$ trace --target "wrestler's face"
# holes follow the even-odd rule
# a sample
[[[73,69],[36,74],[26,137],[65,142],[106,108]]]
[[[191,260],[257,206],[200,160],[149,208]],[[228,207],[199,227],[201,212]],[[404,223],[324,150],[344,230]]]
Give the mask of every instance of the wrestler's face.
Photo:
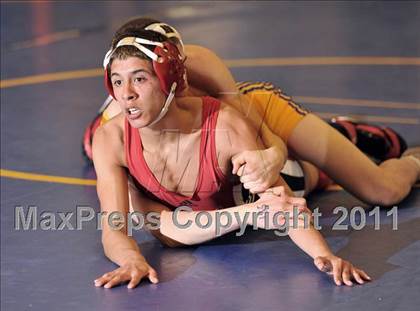
[[[110,77],[114,93],[122,111],[130,123],[132,127],[138,128],[145,127],[154,121],[159,114],[167,96],[162,92],[158,78],[155,74],[151,62],[137,57],[130,57],[124,60],[117,59],[113,60],[110,70]]]

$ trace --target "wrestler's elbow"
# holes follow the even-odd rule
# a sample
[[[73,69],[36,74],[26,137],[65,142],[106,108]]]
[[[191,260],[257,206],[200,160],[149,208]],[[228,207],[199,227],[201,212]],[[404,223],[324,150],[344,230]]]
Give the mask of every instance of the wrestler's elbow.
[[[188,245],[186,244],[184,244],[178,241],[168,238],[162,238],[164,239],[159,239],[162,244],[167,247],[172,248],[178,248],[183,247]]]
[[[160,232],[156,232],[152,231],[151,232],[155,238],[157,238],[161,243],[163,245],[167,247],[173,248],[177,248],[182,247],[188,245],[188,244],[183,241],[176,240],[170,237],[165,235]]]

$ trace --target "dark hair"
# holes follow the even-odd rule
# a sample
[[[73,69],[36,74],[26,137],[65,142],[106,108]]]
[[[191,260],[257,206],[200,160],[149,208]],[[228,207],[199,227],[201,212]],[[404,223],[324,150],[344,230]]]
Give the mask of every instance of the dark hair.
[[[119,28],[115,33],[112,40],[111,45],[112,50],[117,44],[120,40],[126,37],[138,37],[152,41],[159,42],[163,42],[167,40],[165,36],[157,32],[149,30],[145,30],[144,28],[151,24],[156,23],[160,23],[160,21],[146,17],[142,17],[140,18],[136,18],[126,23]],[[116,49],[113,54],[109,62],[109,66],[114,59],[118,59],[123,60],[133,56],[150,61],[150,58],[148,57],[134,46],[121,46]],[[153,51],[155,46],[148,45],[142,44],[147,48]]]
[[[134,35],[140,32],[152,32],[150,31],[146,31],[143,29],[150,25],[156,23],[161,23],[161,21],[152,18],[146,17],[139,17],[128,21],[119,28],[118,29],[115,33],[112,42],[111,46],[114,47],[117,43],[121,39],[130,35]],[[159,36],[164,38],[161,40],[156,40],[159,41],[164,41],[165,37],[161,35]]]

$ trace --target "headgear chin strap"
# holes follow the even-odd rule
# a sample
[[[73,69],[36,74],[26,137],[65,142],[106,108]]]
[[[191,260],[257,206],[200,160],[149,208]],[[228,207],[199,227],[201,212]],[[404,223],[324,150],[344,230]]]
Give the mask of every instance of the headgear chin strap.
[[[125,37],[118,42],[115,48],[109,50],[106,54],[103,63],[105,71],[105,83],[109,93],[115,100],[115,97],[111,81],[108,75],[108,67],[113,54],[119,46],[134,46],[147,56],[152,59],[153,68],[160,82],[161,89],[167,96],[165,103],[163,106],[159,115],[150,125],[153,125],[163,118],[166,114],[175,95],[177,95],[185,89],[187,85],[186,80],[186,69],[183,62],[183,59],[177,47],[173,44],[169,42],[156,42],[141,38],[133,37]],[[154,50],[152,51],[141,44],[143,44],[155,46]]]
[[[175,95],[175,90],[177,85],[175,81],[172,85],[170,92],[160,112],[160,113],[154,121],[147,126],[151,126],[155,124],[161,120],[167,113],[169,109],[169,107]]]

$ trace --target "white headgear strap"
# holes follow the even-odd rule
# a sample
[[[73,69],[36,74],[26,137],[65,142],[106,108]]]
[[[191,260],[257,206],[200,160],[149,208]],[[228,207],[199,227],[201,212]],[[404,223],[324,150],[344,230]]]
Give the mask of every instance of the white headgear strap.
[[[159,56],[152,51],[140,44],[140,43],[150,45],[158,46],[163,47],[163,44],[160,42],[156,42],[140,38],[134,37],[125,37],[118,42],[114,49],[110,49],[106,54],[103,63],[104,68],[106,69],[114,52],[115,52],[118,47],[123,46],[134,46],[154,61],[158,61]]]
[[[175,37],[181,44],[183,52],[184,52],[184,45],[180,35],[178,31],[173,27],[165,23],[154,23],[149,25],[144,29],[147,30],[154,31],[159,33],[163,35],[167,38],[169,39]]]

